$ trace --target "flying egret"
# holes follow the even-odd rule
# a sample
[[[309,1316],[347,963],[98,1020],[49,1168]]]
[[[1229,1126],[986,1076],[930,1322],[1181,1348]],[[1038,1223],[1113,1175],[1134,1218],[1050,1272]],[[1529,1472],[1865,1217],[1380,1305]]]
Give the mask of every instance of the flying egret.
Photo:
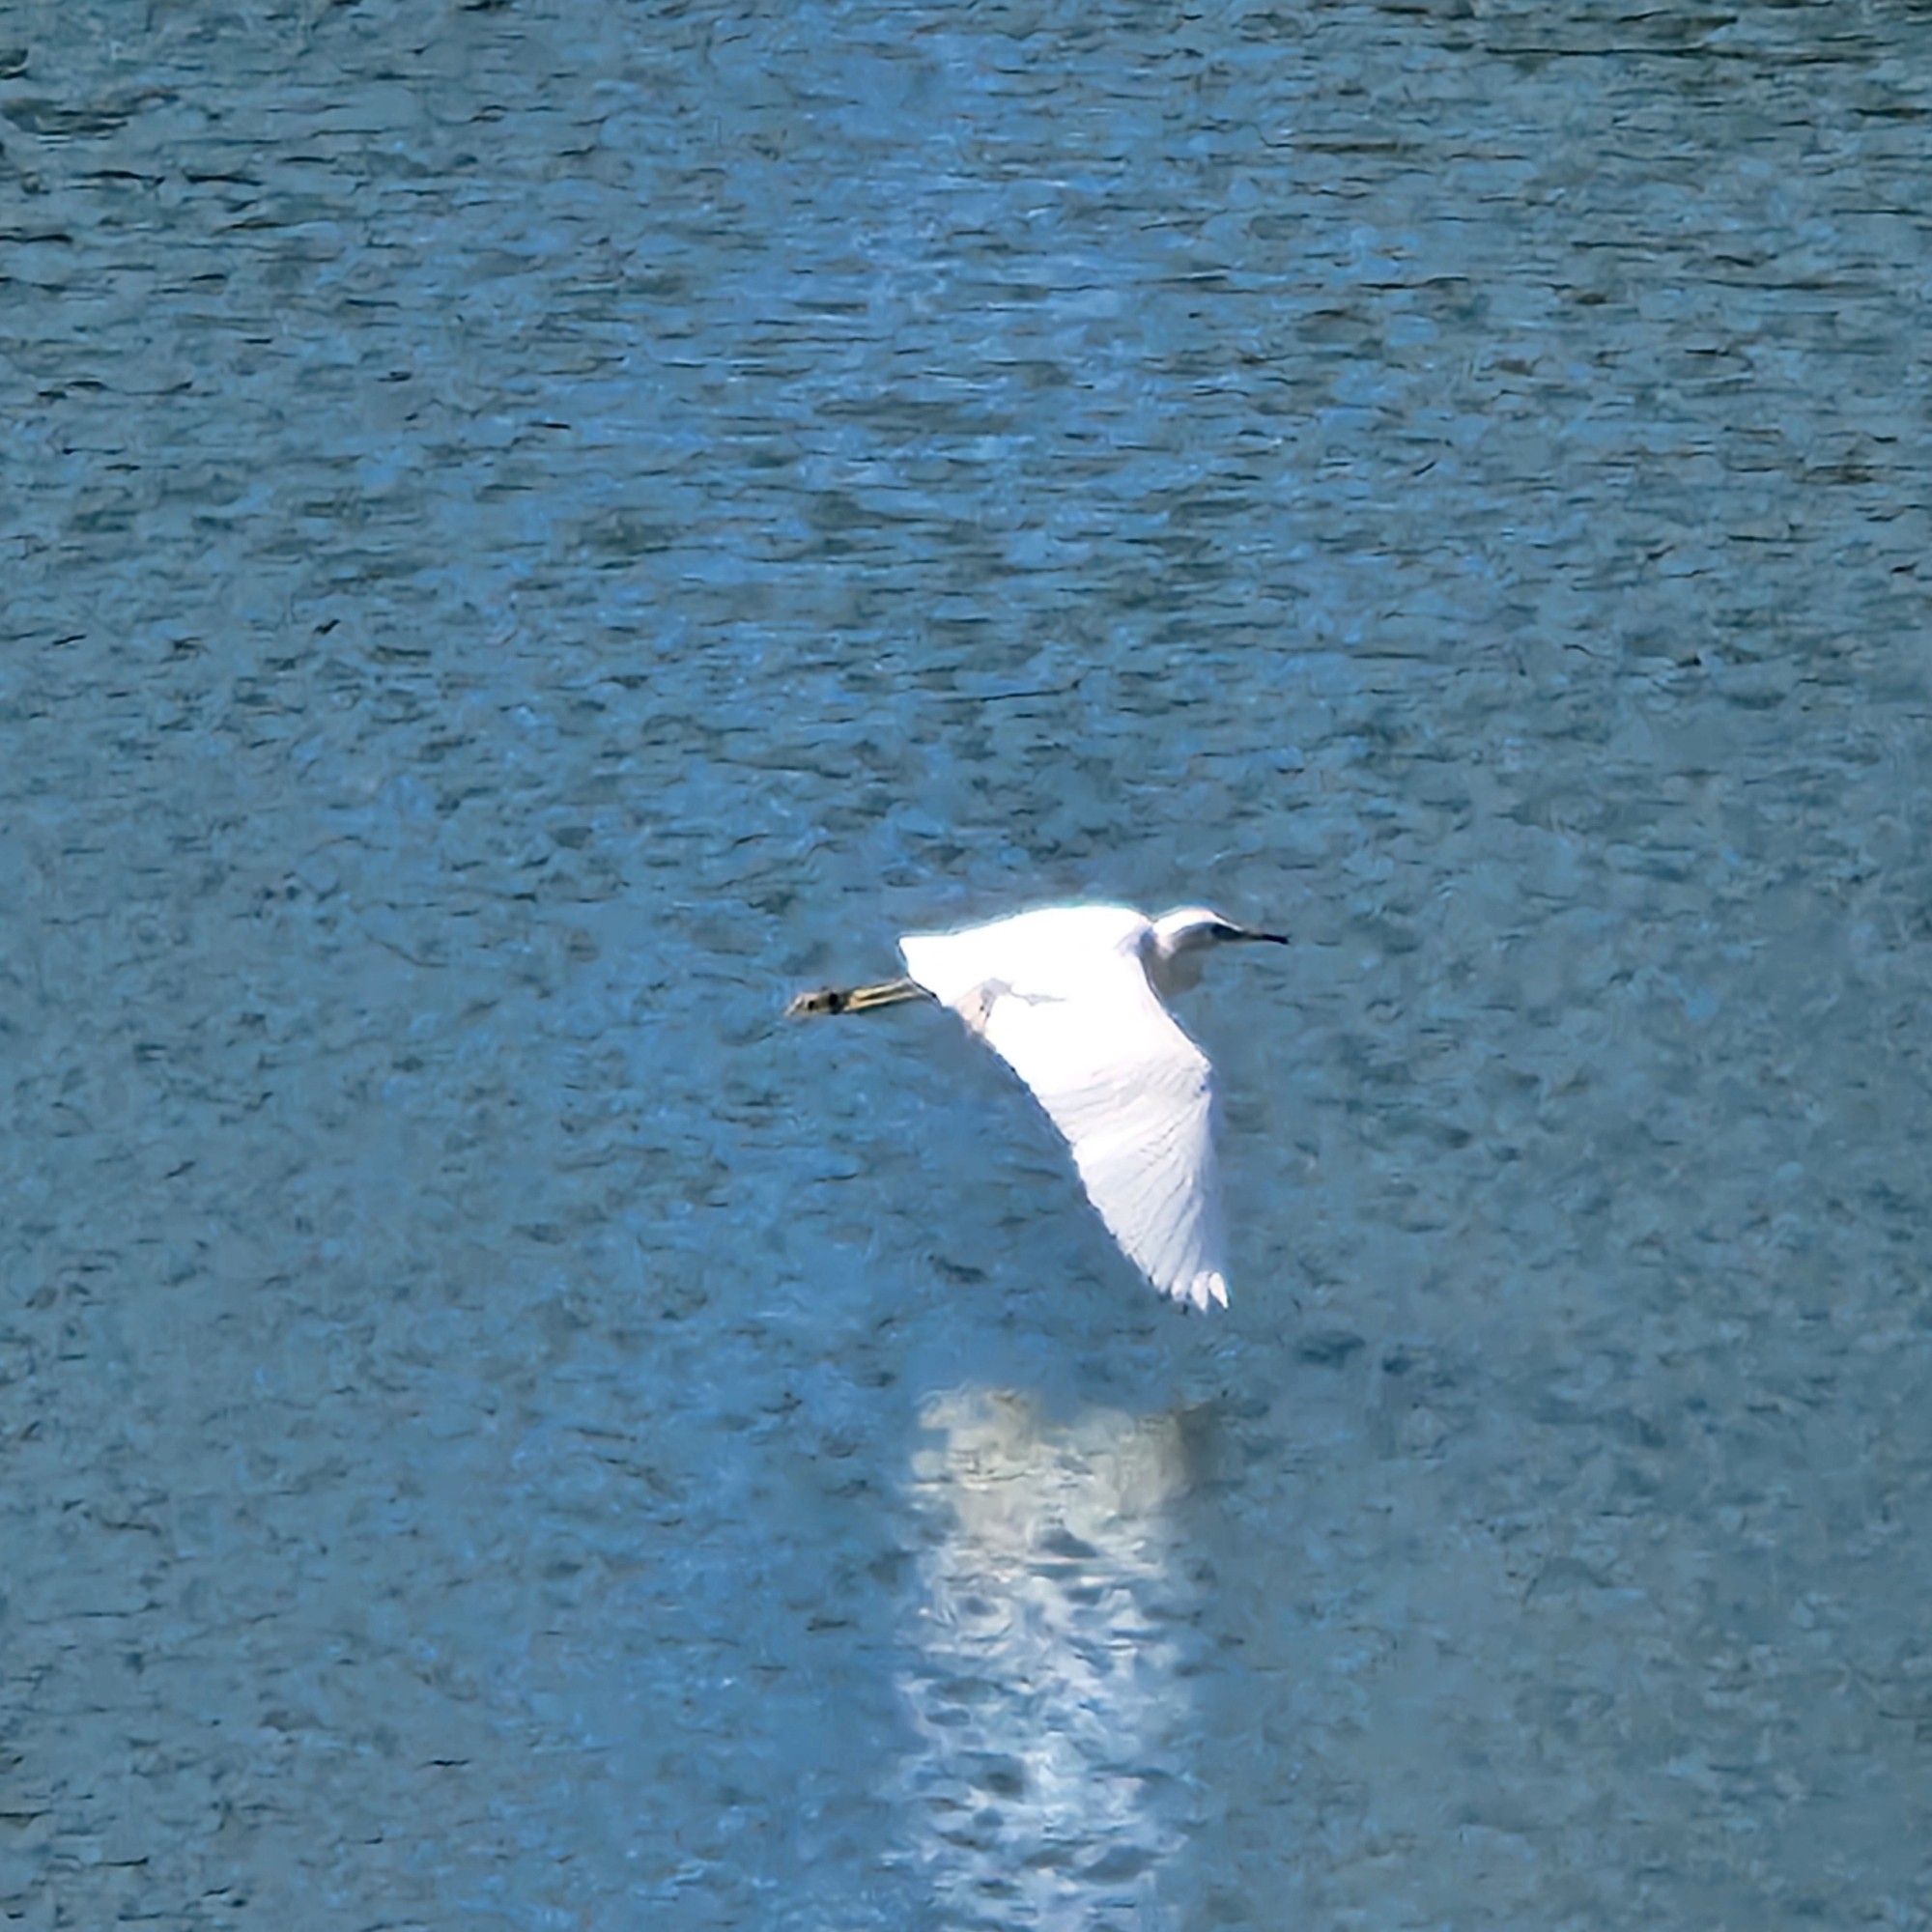
[[[904,935],[899,944],[909,976],[879,984],[802,993],[786,1009],[790,1016],[851,1012],[927,996],[953,1009],[1024,1080],[1068,1145],[1089,1199],[1125,1254],[1159,1292],[1197,1308],[1228,1303],[1224,1249],[1211,1135],[1211,1068],[1205,1055],[1161,1004],[1161,996],[1195,985],[1207,949],[1235,939],[1288,944],[1284,935],[1246,929],[1205,908],[1189,905],[1151,919],[1127,907],[1093,905],[1046,908],[951,932]]]

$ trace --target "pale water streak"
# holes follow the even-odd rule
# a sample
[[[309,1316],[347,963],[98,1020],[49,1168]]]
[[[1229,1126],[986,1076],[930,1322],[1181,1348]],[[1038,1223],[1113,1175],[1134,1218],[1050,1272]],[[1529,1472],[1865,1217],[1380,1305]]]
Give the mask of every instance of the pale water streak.
[[[1151,1929],[1179,1922],[1160,1903],[1154,1875],[1182,1840],[1192,1803],[1186,1741],[1193,1724],[1184,1666],[1198,1642],[1188,1551],[1168,1510],[1187,1486],[1186,1450],[1178,1419],[1095,1406],[1056,1422],[1019,1392],[965,1388],[928,1401],[909,1478],[926,1541],[905,1606],[906,1652],[899,1678],[918,1741],[901,1769],[910,1852],[948,1923],[1062,1928],[1121,1923]]]

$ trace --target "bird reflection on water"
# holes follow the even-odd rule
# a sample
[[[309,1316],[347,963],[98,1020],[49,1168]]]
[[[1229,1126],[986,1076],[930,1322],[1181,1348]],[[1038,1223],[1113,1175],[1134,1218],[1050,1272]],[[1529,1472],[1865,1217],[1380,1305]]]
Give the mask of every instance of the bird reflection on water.
[[[927,1438],[914,1456],[910,1487],[929,1536],[906,1603],[908,1651],[899,1685],[919,1744],[903,1762],[900,1782],[909,1847],[947,1923],[1088,1927],[1128,1911],[1136,1927],[1165,1926],[1159,1870],[1186,1833],[1191,1794],[1174,1750],[1190,1726],[1185,1658],[1198,1604],[1171,1510],[1189,1486],[1185,1417],[1179,1412],[1142,1416],[1095,1406],[1065,1422],[1048,1419],[1027,1396],[971,1389],[935,1396],[922,1416]]]

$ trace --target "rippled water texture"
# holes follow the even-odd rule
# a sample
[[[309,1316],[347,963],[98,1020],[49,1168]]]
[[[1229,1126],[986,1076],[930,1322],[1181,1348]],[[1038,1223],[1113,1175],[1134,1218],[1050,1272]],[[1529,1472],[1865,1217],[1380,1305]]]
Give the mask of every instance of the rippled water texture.
[[[952,1928],[1913,1928],[1932,1922],[1928,1199],[1927,415],[1932,22],[1923,5],[899,5],[28,3],[1,13],[1,1007],[7,1109],[0,1348],[0,1908],[22,1926]],[[1015,1084],[940,1012],[781,1026],[798,985],[891,973],[894,934],[1069,895],[1212,902],[1297,940],[1224,960],[1185,1012],[1224,1071],[1235,1305],[1188,1321],[1136,1285]]]

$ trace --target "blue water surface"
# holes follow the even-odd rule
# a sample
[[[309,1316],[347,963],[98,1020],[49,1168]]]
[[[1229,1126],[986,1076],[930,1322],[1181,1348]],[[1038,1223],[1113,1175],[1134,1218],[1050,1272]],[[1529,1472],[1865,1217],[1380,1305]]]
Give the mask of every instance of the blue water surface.
[[[0,1910],[23,1928],[1908,1928],[1932,1924],[1928,735],[1932,17],[1907,0],[1659,11],[1615,0],[1031,5],[31,0],[0,19]],[[1223,1071],[1234,1307],[1188,1321],[1136,1283],[1015,1082],[942,1012],[785,1026],[794,989],[893,973],[895,934],[1071,896],[1213,903],[1296,939],[1223,962],[1184,1013]]]

